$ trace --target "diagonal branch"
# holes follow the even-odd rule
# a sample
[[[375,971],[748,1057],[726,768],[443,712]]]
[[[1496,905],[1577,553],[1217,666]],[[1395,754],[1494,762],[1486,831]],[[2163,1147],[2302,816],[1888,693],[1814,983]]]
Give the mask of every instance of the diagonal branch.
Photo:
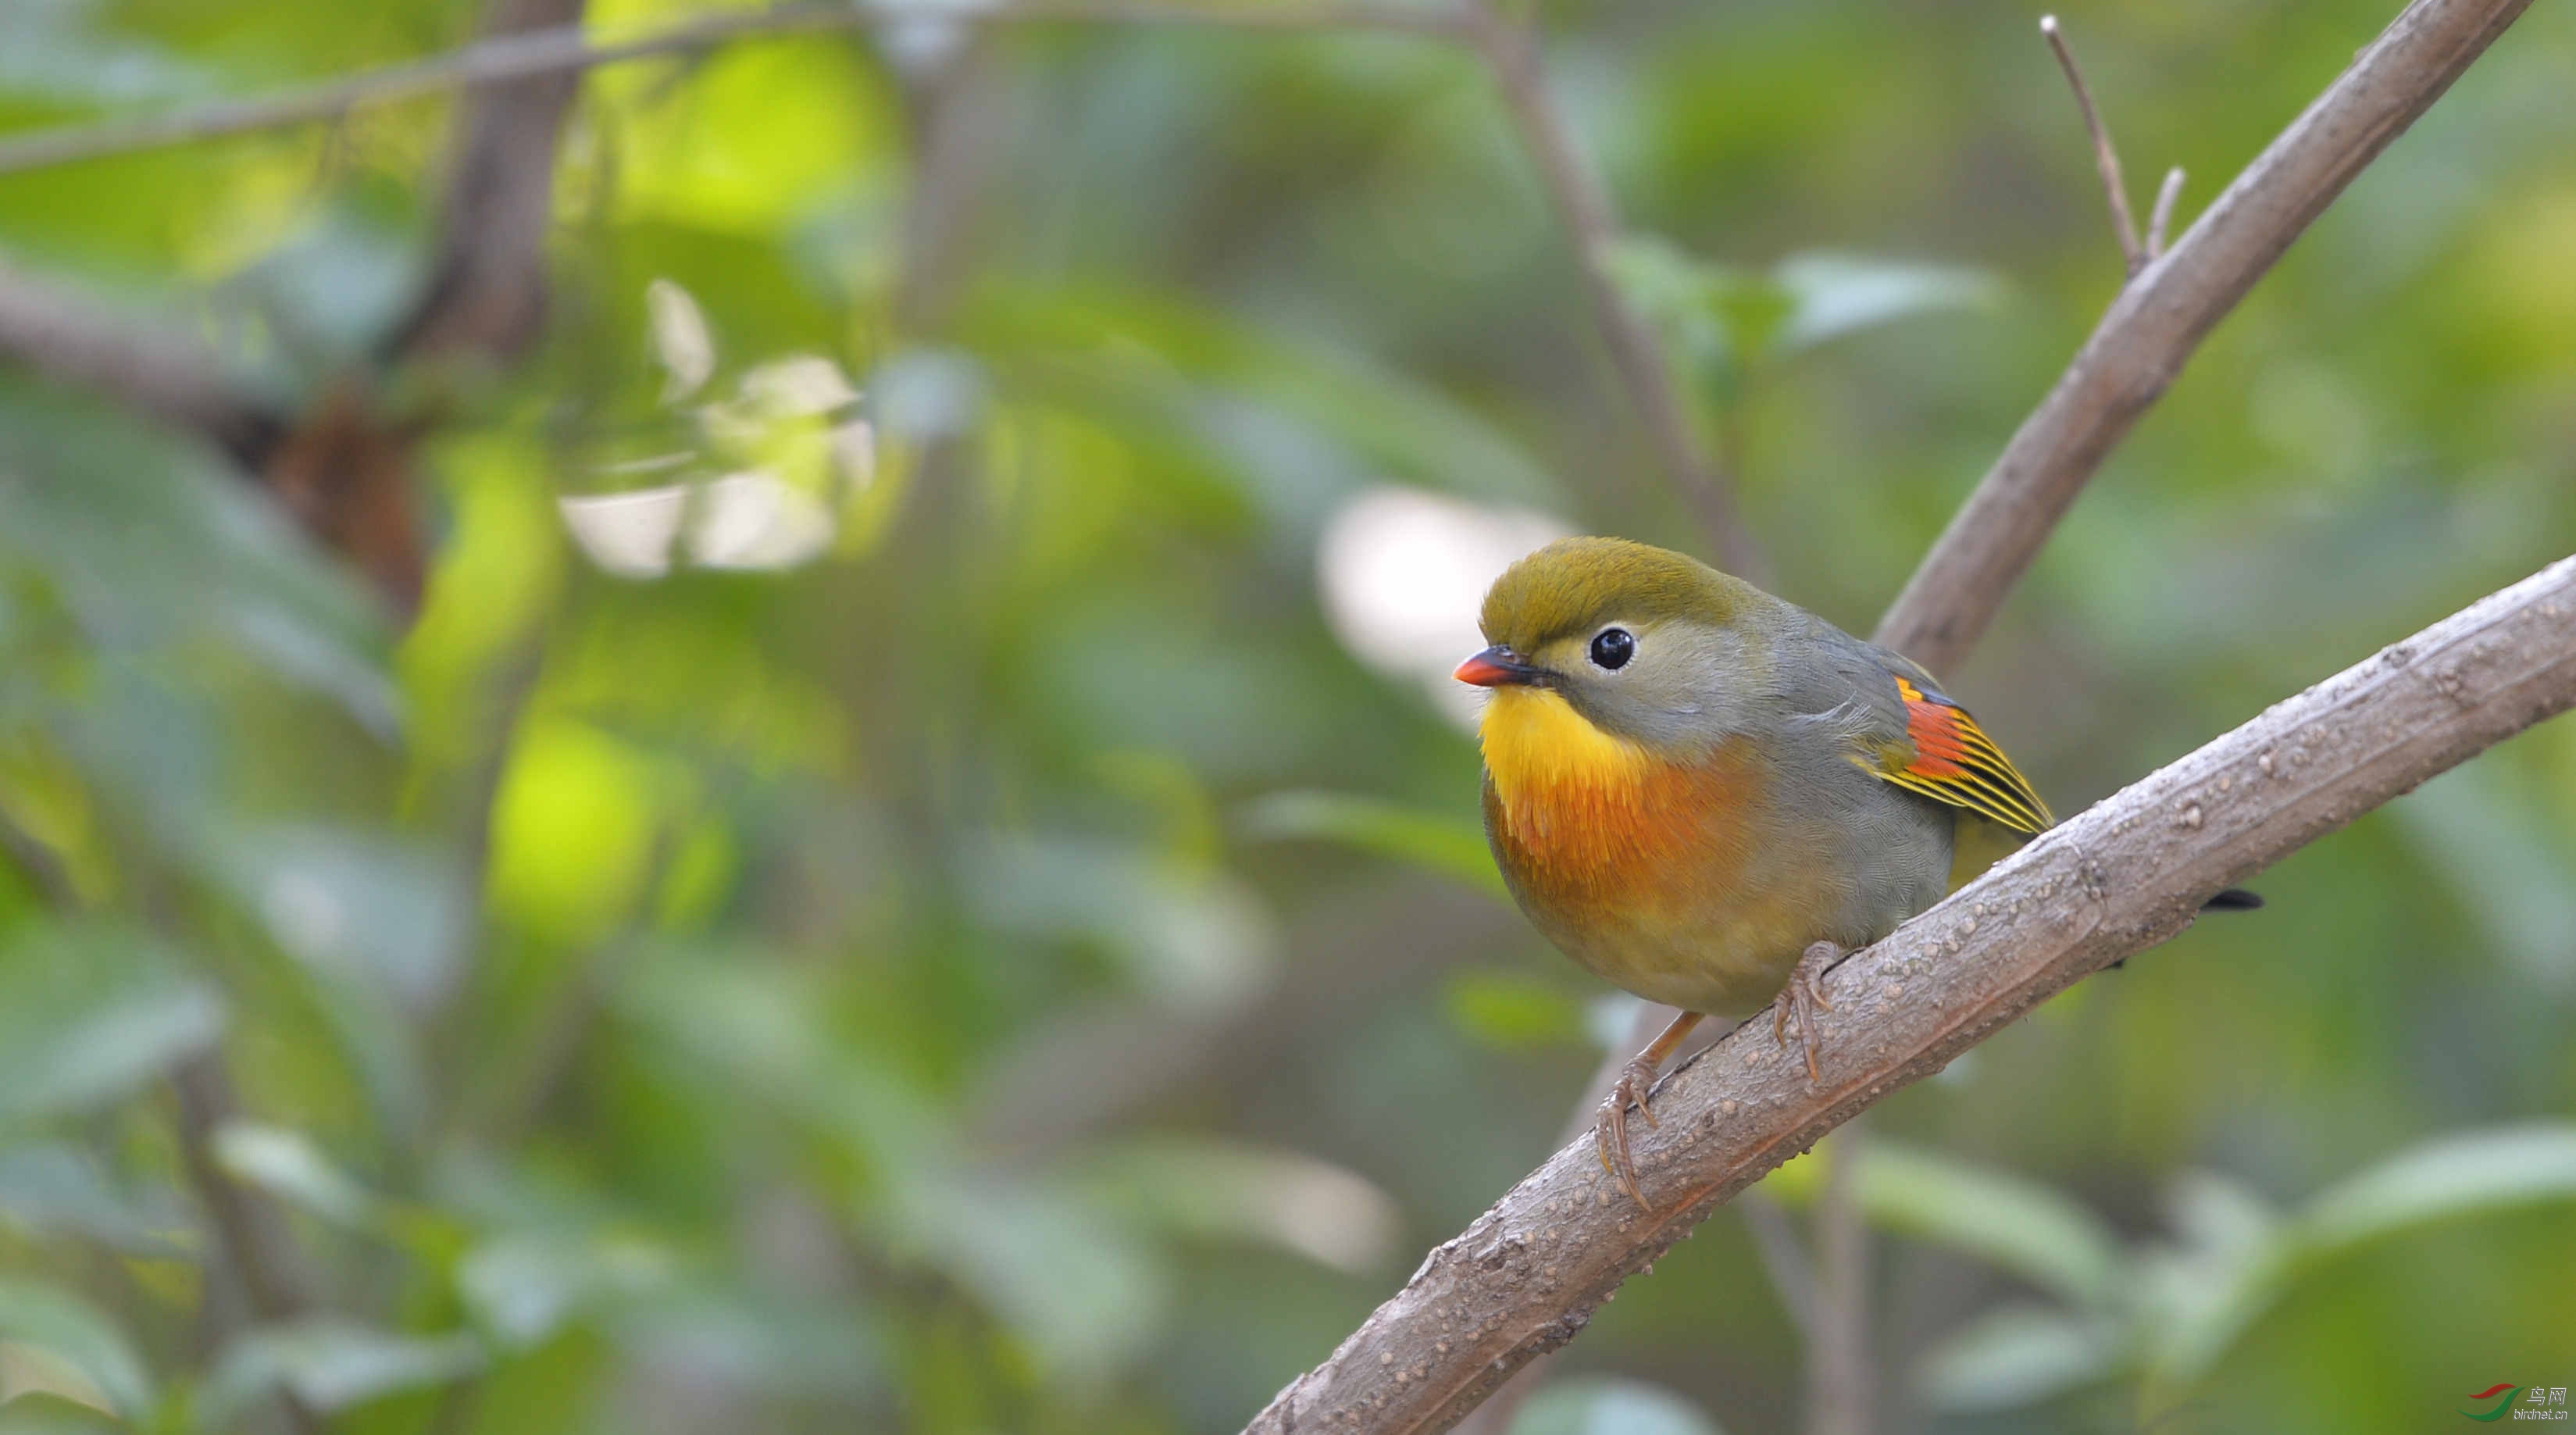
[[[706,14],[626,40],[593,44],[580,26],[569,25],[489,38],[457,50],[266,95],[158,115],[53,129],[0,142],[0,174],[297,125],[339,120],[355,112],[461,88],[495,85],[637,59],[707,50],[738,40],[851,30],[913,15],[966,24],[1081,22],[1219,26],[1265,31],[1363,29],[1451,37],[1461,28],[1453,9],[1393,0],[1280,0],[1259,4],[1191,3],[1187,0],[1019,0],[997,5],[959,4],[946,0],[808,0],[761,9]]]
[[[283,411],[232,378],[215,355],[177,331],[158,331],[131,321],[84,295],[0,261],[0,363],[20,364],[56,382],[100,392],[160,422],[203,436],[245,463],[254,463],[282,436],[287,420]]]
[[[1877,628],[1876,639],[1938,669],[1963,658],[2080,488],[2208,330],[2357,171],[2433,101],[2528,2],[2464,4],[2427,0],[2412,6],[2238,181],[2195,231],[2196,247],[2171,265],[2155,266],[2182,172],[2168,173],[2149,224],[2150,280],[2132,285],[2058,386],[2018,434],[1974,499],[2007,508],[2034,473],[2062,491],[2051,507],[2027,514],[2005,542],[1968,524],[1964,512],[1924,562]],[[2098,368],[2106,353],[2161,366],[2160,376],[2115,416],[2085,412],[2070,396],[2101,404],[2099,389],[2078,384],[2089,361]],[[2214,308],[2177,336],[2150,319],[2151,304],[2198,290]],[[1284,1392],[1262,1419],[1295,1409],[1328,1365]],[[1671,1012],[1650,1007],[1642,1016],[1637,1045]],[[1443,1424],[1475,1406],[1470,1397],[1445,1409]],[[1570,1336],[1582,1318],[1574,1316],[1555,1344]]]
[[[1486,0],[1467,0],[1468,36],[1493,73],[1500,95],[1576,253],[1588,301],[1621,382],[1640,412],[1666,474],[1696,513],[1722,568],[1760,582],[1766,567],[1737,514],[1730,476],[1708,458],[1693,430],[1688,404],[1651,328],[1617,288],[1612,265],[1619,230],[1605,184],[1576,143],[1544,80],[1537,43],[1526,27],[1498,16]]]
[[[2242,173],[2172,248],[2126,286],[2047,398],[2021,427],[1916,572],[1879,629],[1877,639],[1937,672],[1952,666],[1982,633],[2053,527],[2120,439],[2169,384],[2203,338],[2355,175],[2432,103],[2531,0],[2416,0]]]
[[[1641,1214],[1602,1170],[1589,1139],[1574,1140],[1447,1244],[1323,1363],[1281,1392],[1247,1431],[1430,1432],[1454,1422],[1529,1358],[1573,1339],[1599,1303],[1730,1197],[1886,1095],[1923,1078],[2083,976],[2183,931],[2205,898],[2509,736],[2576,704],[2576,557],[2490,597],[2294,697],[2059,826],[1973,884],[1834,969],[1829,980],[1836,1020],[1817,1085],[1757,1019],[1666,1082],[1637,1164],[1652,1211]]]

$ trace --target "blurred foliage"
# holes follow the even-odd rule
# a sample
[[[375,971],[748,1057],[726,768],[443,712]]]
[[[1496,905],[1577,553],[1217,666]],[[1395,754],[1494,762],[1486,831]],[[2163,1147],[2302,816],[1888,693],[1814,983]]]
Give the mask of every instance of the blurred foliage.
[[[1592,1061],[1589,984],[1507,910],[1477,842],[1474,747],[1418,681],[1338,642],[1319,599],[1318,538],[1352,498],[1395,484],[1700,548],[1600,354],[1567,247],[1477,65],[1408,37],[1053,26],[973,37],[935,20],[612,67],[587,80],[561,154],[548,344],[508,375],[406,375],[384,401],[437,417],[425,467],[435,571],[418,621],[402,625],[215,455],[15,370],[0,383],[0,1431],[287,1429],[282,1392],[345,1431],[1231,1430],[1546,1151]],[[2576,1266],[2576,727],[2541,728],[2266,873],[2267,912],[2207,927],[2080,989],[1883,1108],[1861,1191],[1885,1245],[1877,1332],[1896,1430],[2418,1431],[2494,1382],[2576,1384],[2567,1302]],[[2576,543],[2575,17],[2538,6],[2320,221],[2213,339],[2072,515],[1955,687],[2065,812]],[[1551,79],[1630,224],[1617,275],[1663,337],[1789,596],[1864,631],[2120,281],[2087,149],[2028,11],[1836,2],[1541,10]],[[200,334],[263,393],[313,403],[384,335],[426,262],[448,110],[429,100],[277,132],[0,177],[0,246],[14,265]],[[476,5],[40,0],[0,8],[0,125],[15,131],[250,92],[465,42]],[[2394,0],[2234,6],[2121,0],[2065,15],[2135,175],[2186,165],[2185,220],[2385,23]],[[1518,1428],[1603,1435],[1795,1428],[1796,1340],[1726,1217],[1603,1311]],[[311,1309],[264,1320],[206,1190],[219,1181],[274,1209],[309,1270]],[[241,1109],[194,1146],[165,1074],[219,1052]],[[601,0],[603,36],[691,13],[675,0]],[[963,152],[921,168],[943,102]]]

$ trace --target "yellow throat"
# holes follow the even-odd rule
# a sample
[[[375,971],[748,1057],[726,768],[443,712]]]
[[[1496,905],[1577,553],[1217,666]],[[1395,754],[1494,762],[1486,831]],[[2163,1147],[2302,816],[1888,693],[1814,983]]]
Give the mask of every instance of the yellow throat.
[[[1580,805],[1629,800],[1660,764],[1643,746],[1603,731],[1578,714],[1559,694],[1539,687],[1511,686],[1494,689],[1480,719],[1479,733],[1484,759],[1502,805],[1517,826],[1531,823],[1540,804],[1557,803],[1581,793]]]

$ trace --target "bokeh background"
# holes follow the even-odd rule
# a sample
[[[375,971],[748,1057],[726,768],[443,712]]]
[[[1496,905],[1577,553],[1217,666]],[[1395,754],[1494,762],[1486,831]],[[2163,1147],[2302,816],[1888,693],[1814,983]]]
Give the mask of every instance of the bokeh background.
[[[1546,1152],[1627,1004],[1550,952],[1498,895],[1478,837],[1471,711],[1443,689],[1487,577],[1550,533],[1607,530],[1709,552],[1605,359],[1575,260],[1481,64],[1452,45],[1395,35],[1100,24],[966,29],[932,18],[601,68],[581,85],[558,156],[544,341],[512,366],[388,379],[355,401],[414,423],[429,582],[405,616],[210,448],[13,362],[0,371],[0,1387],[7,1430],[1231,1431]],[[2266,912],[2205,926],[2072,992],[1879,1110],[1861,1198],[1880,1234],[1871,1319],[1889,1431],[2412,1431],[2450,1427],[2478,1390],[2576,1383],[2576,725],[2523,736],[2265,872]],[[2539,5],[2349,191],[2221,329],[2084,497],[1969,664],[1945,677],[2066,813],[2576,543],[2576,11]],[[1621,282],[1657,327],[1782,594],[1863,632],[2118,287],[2120,266],[2074,107],[2025,7],[1857,0],[1541,7],[1546,77],[1625,220]],[[346,392],[413,296],[436,223],[450,104],[438,96],[311,126],[0,176],[0,250],[13,270],[187,332],[293,409]],[[0,10],[0,126],[17,131],[199,103],[431,53],[474,37],[471,4],[18,0]],[[2140,192],[2179,163],[2186,221],[2390,18],[2393,0],[2120,2],[2064,12]],[[1798,1430],[1803,1351],[1738,1217],[1724,1212],[1596,1318],[1519,1420],[1524,1433]],[[667,0],[599,0],[588,23],[610,38],[706,11]],[[1806,1160],[1767,1183],[1794,1214],[1818,1185]]]

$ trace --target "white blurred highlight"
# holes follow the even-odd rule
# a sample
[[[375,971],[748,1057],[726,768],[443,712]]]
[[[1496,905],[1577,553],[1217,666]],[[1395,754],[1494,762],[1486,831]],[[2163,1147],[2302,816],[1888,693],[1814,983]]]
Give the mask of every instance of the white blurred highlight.
[[[664,576],[673,564],[675,541],[684,519],[690,520],[685,555],[697,567],[731,570],[780,570],[807,563],[828,550],[835,533],[834,516],[819,499],[765,472],[747,471],[713,479],[693,496],[688,485],[674,485],[607,495],[559,498],[559,509],[576,543],[601,569],[623,577],[643,579]]]
[[[1318,548],[1318,580],[1328,620],[1341,643],[1364,664],[1385,675],[1418,684],[1444,714],[1464,728],[1473,729],[1482,694],[1449,676],[1459,662],[1485,645],[1476,618],[1487,587],[1514,561],[1573,530],[1561,520],[1535,510],[1483,504],[1419,490],[1391,486],[1368,490],[1342,507],[1327,524]]]
[[[646,295],[649,330],[655,354],[668,375],[661,399],[668,404],[694,394],[714,372],[715,354],[711,332],[700,307],[686,290],[668,278],[656,278],[647,285]]]
[[[569,531],[587,556],[604,571],[627,578],[658,578],[670,569],[674,542],[687,505],[688,488],[674,485],[614,494],[559,498],[558,505]]]

